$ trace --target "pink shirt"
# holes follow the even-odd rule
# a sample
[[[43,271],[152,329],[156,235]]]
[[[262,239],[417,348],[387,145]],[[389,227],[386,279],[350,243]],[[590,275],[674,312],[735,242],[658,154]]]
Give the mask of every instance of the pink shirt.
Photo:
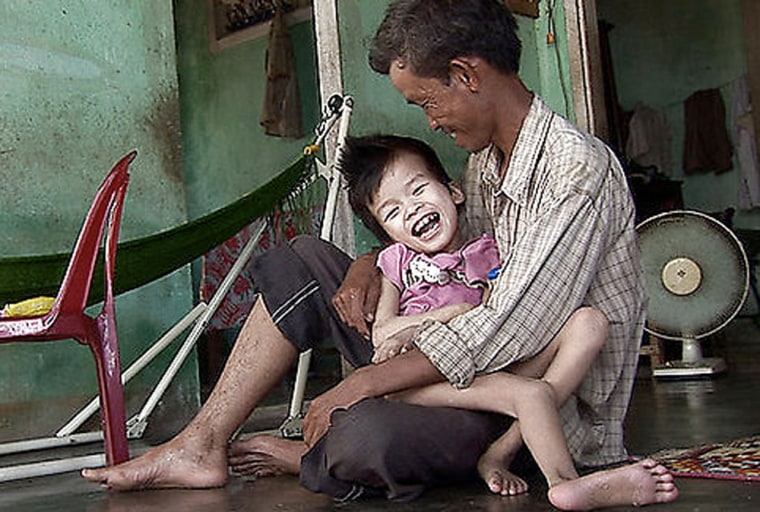
[[[383,273],[400,291],[399,315],[406,316],[422,313],[448,305],[466,302],[476,305],[480,304],[483,293],[487,285],[489,272],[500,265],[498,250],[494,239],[489,233],[468,242],[455,253],[439,253],[432,256],[414,251],[399,242],[383,250],[378,256],[377,264]]]

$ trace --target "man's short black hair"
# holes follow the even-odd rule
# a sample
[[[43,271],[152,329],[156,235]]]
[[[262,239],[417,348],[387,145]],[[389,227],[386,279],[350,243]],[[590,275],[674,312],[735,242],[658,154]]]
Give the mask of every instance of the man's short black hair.
[[[338,161],[338,168],[347,181],[348,196],[349,202],[354,212],[383,245],[393,241],[381,226],[369,209],[388,165],[399,155],[406,152],[420,156],[425,163],[427,169],[437,180],[447,185],[452,181],[446,172],[436,153],[428,144],[416,138],[392,135],[372,135],[361,137],[347,137]]]
[[[517,34],[517,23],[511,12],[501,0],[398,0],[389,6],[384,17],[375,34],[369,54],[369,61],[371,68],[382,74],[389,74],[391,64],[398,60],[409,66],[416,75],[427,78],[438,78],[447,82],[449,75],[449,63],[457,57],[474,56],[482,58],[495,68],[506,74],[516,74],[519,70],[519,64],[522,46]]]

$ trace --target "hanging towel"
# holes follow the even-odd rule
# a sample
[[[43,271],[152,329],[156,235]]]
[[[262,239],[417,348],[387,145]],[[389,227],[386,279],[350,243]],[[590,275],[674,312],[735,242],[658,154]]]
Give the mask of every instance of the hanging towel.
[[[303,134],[301,119],[301,105],[294,63],[294,55],[292,43],[282,8],[277,7],[271,25],[269,40],[266,56],[266,87],[260,123],[265,129],[265,134],[283,137],[300,138]]]
[[[695,92],[686,101],[684,106],[685,134],[683,160],[684,171],[688,174],[713,171],[718,174],[732,169],[732,148],[727,129],[724,103],[720,91],[716,89],[708,89]]]
[[[752,107],[746,75],[734,81],[731,88],[732,92],[731,104],[732,118],[732,132],[741,178],[739,194],[739,207],[743,209],[750,209],[760,207],[760,171],[752,112]]]
[[[638,103],[635,107],[629,125],[629,134],[626,143],[626,156],[641,167],[655,166],[662,175],[669,176],[672,171],[671,148],[671,135],[667,119],[664,113],[642,103]]]

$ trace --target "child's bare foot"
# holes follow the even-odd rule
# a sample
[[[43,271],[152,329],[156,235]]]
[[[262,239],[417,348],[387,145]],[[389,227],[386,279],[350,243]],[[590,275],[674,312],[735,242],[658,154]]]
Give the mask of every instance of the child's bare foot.
[[[479,473],[491,492],[505,496],[511,496],[526,493],[529,487],[527,483],[521,478],[509,471],[509,468],[512,461],[512,457],[504,454],[501,448],[494,442],[478,461],[477,468]]]
[[[300,472],[300,461],[307,449],[306,445],[302,442],[284,439],[278,437],[266,435],[258,435],[245,440],[239,440],[232,443],[228,452],[228,463],[233,472],[240,474],[261,477],[289,474],[296,475]]]
[[[610,470],[596,472],[574,480],[566,481],[551,487],[548,494],[550,502],[556,507],[562,510],[588,510],[616,506],[641,506],[651,504],[671,502],[677,498],[678,492],[670,472],[663,466],[651,459],[646,459],[637,463]]]
[[[177,437],[165,444],[154,448],[139,457],[115,466],[95,469],[83,469],[81,473],[84,478],[114,490],[131,490],[153,488],[211,488],[225,485],[228,475],[225,448],[217,448],[205,447],[182,437]]]

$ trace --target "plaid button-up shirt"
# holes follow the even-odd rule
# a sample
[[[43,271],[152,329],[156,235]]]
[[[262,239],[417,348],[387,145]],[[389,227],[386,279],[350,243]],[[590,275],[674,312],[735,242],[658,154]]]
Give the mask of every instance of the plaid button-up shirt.
[[[486,303],[447,323],[431,322],[418,333],[416,344],[455,387],[467,387],[477,374],[503,370],[511,364],[532,357],[546,347],[574,311],[585,304],[604,311],[610,323],[610,337],[576,393],[561,410],[568,446],[578,465],[595,466],[621,461],[626,457],[622,427],[634,380],[645,316],[646,296],[635,235],[634,208],[623,171],[613,153],[599,140],[583,132],[553,112],[536,96],[521,130],[503,180],[499,178],[503,157],[494,146],[472,155],[462,180],[466,196],[466,238],[488,231],[497,238],[503,268]]]

